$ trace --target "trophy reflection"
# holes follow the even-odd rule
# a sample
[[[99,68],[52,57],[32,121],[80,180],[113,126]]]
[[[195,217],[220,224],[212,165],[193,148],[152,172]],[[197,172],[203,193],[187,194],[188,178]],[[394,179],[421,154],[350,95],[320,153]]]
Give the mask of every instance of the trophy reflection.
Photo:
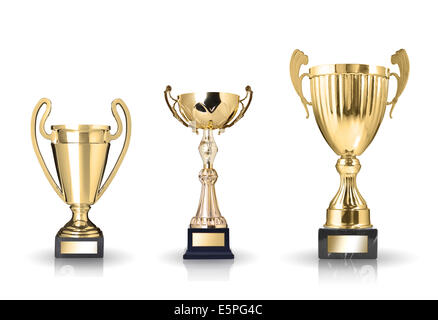
[[[318,274],[320,283],[334,283],[338,284],[343,283],[353,284],[358,283],[375,283],[378,277],[378,265],[376,259],[320,259],[318,263]]]
[[[409,61],[405,50],[401,49],[391,56],[391,64],[397,64],[400,70],[400,75],[391,72],[386,67],[357,64],[336,64],[311,67],[309,73],[299,74],[301,65],[308,63],[308,57],[298,49],[293,52],[290,64],[290,73],[293,85],[301,100],[309,117],[307,105],[312,106],[317,124],[322,134],[329,145],[340,158],[336,165],[336,170],[340,173],[341,181],[339,189],[329,206],[327,210],[327,218],[324,228],[319,229],[319,255],[320,259],[329,258],[364,258],[373,259],[377,258],[377,229],[372,228],[370,217],[370,212],[364,199],[359,192],[356,185],[356,177],[361,167],[357,156],[361,155],[372,141],[376,134],[383,119],[387,105],[392,105],[390,112],[390,118],[397,102],[407,83],[409,72]],[[391,102],[387,102],[389,77],[394,76],[397,80],[397,89],[395,96]],[[311,103],[304,96],[302,90],[302,79],[307,76],[310,80]]]
[[[217,173],[212,164],[218,151],[213,135],[213,130],[218,129],[220,133],[237,123],[244,115],[251,102],[253,93],[250,87],[246,86],[246,96],[242,99],[236,94],[219,92],[189,93],[178,95],[176,99],[171,96],[171,87],[167,86],[164,94],[166,102],[174,117],[187,127],[191,127],[196,134],[199,128],[203,130],[203,136],[199,146],[199,150],[203,163],[203,168],[198,175],[202,186],[201,195],[197,212],[191,220],[188,232],[188,246],[183,258],[188,259],[233,259],[234,255],[230,250],[228,225],[224,217],[220,214],[215,191],[215,183],[218,177]],[[236,116],[240,104],[241,108],[240,113]],[[242,103],[247,99],[247,104]]]
[[[111,109],[118,126],[115,134],[110,133],[110,126],[104,125],[78,125],[74,126],[60,125],[51,126],[51,133],[47,133],[45,129],[45,123],[51,111],[51,103],[49,99],[43,98],[37,104],[33,111],[31,123],[31,130],[33,147],[42,169],[50,184],[61,199],[70,206],[72,213],[72,218],[57,234],[55,240],[55,258],[103,258],[104,242],[102,231],[91,222],[87,216],[91,206],[101,197],[112,181],[120,166],[127,151],[129,145],[131,129],[131,120],[129,110],[121,99],[117,99],[112,102]],[[119,138],[123,130],[121,119],[117,112],[117,105],[123,110],[126,122],[126,133],[123,148],[115,164],[106,181],[102,185],[102,182],[110,148],[110,142]],[[39,125],[39,131],[43,138],[50,140],[59,183],[58,185],[47,167],[39,148],[36,133],[38,112],[46,104],[46,108]]]

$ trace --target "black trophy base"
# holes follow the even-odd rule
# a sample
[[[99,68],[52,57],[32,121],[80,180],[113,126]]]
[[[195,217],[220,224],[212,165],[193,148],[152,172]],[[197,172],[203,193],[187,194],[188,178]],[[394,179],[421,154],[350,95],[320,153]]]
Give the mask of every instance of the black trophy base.
[[[103,236],[95,238],[65,238],[56,236],[55,241],[55,258],[103,258],[104,248],[104,240]]]
[[[368,229],[340,229],[320,228],[318,236],[319,254],[319,259],[377,259],[377,236],[378,234],[377,229],[372,228]]]
[[[204,229],[188,228],[188,244],[187,249],[183,257],[185,259],[234,259],[234,256],[230,249],[229,240],[229,228],[213,229]]]

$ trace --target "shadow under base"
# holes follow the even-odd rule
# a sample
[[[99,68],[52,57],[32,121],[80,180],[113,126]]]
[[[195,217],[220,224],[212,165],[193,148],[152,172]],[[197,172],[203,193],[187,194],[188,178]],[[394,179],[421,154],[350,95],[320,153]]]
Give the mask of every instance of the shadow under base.
[[[342,229],[320,228],[318,235],[319,259],[377,259],[377,236],[378,234],[377,229],[372,228],[366,229]]]
[[[55,258],[103,258],[104,248],[104,240],[103,236],[94,238],[65,238],[56,236],[55,241]]]
[[[187,249],[182,259],[234,259],[234,256],[230,249],[229,240],[229,228],[213,229],[206,229],[188,228],[188,244]]]

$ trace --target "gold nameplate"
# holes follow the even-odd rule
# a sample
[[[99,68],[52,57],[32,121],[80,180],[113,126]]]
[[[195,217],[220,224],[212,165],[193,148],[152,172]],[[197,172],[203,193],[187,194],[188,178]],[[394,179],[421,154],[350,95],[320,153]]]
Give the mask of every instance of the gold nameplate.
[[[221,247],[225,246],[225,234],[223,233],[193,233],[192,236],[192,246],[195,247],[205,247],[214,246]]]
[[[368,253],[368,236],[350,235],[342,235],[338,236],[328,236],[328,253]]]
[[[61,244],[61,254],[97,254],[98,252],[98,242],[96,241],[62,241]]]

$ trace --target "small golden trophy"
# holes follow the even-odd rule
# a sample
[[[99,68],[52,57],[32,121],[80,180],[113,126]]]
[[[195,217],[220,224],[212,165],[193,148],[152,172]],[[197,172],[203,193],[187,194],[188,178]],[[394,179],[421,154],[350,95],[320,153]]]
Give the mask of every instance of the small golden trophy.
[[[370,212],[364,199],[359,192],[356,185],[356,177],[361,167],[357,156],[361,155],[372,141],[376,134],[383,119],[387,105],[392,105],[390,112],[390,118],[397,102],[407,83],[409,72],[409,61],[405,50],[401,49],[391,56],[391,64],[397,64],[400,70],[400,75],[391,72],[386,67],[357,64],[341,64],[323,65],[311,67],[308,73],[299,74],[301,65],[308,65],[308,56],[296,49],[292,55],[290,65],[290,73],[293,85],[303,104],[309,117],[307,105],[312,106],[317,124],[322,134],[329,145],[340,158],[336,165],[336,170],[340,173],[341,181],[339,189],[328,208],[326,224],[319,231],[319,259],[336,258],[341,259],[350,258],[377,259],[377,229],[372,228],[370,220]],[[391,102],[387,102],[389,77],[394,75],[398,84],[395,96]],[[302,90],[302,79],[307,76],[310,80],[311,103],[304,96]]]
[[[72,257],[77,258],[103,258],[103,232],[89,220],[88,213],[90,206],[98,200],[108,187],[120,167],[129,145],[131,130],[131,120],[129,111],[122,99],[117,99],[112,102],[111,109],[118,126],[115,134],[110,133],[110,126],[104,125],[79,125],[75,126],[57,125],[51,126],[51,133],[47,133],[45,129],[45,123],[51,111],[51,103],[49,99],[43,98],[37,104],[33,112],[31,122],[31,131],[33,147],[42,169],[50,184],[58,195],[72,209],[72,219],[57,233],[55,241],[55,257],[60,258]],[[122,122],[117,111],[117,105],[122,108],[126,122],[126,133],[123,147],[114,167],[105,182],[102,183],[111,141],[120,137],[123,130]],[[36,135],[37,121],[38,114],[43,105],[47,105],[39,125],[39,131],[43,138],[50,140],[59,182],[59,187],[48,169],[40,151]]]
[[[167,86],[164,94],[166,102],[174,117],[187,127],[191,127],[197,134],[199,129],[203,129],[203,136],[199,148],[203,163],[203,168],[198,175],[202,184],[201,197],[196,215],[192,218],[188,232],[188,244],[184,259],[233,259],[234,257],[230,249],[229,238],[229,231],[226,220],[219,211],[215,190],[215,183],[218,177],[217,173],[213,166],[213,162],[217,153],[218,149],[213,137],[213,130],[218,129],[220,133],[237,123],[244,115],[251,102],[253,93],[250,87],[246,86],[246,95],[242,100],[237,94],[218,92],[196,93],[188,93],[179,95],[176,100],[171,94],[171,87]],[[236,116],[240,104],[241,108],[240,113]],[[247,104],[242,103],[247,99]]]

